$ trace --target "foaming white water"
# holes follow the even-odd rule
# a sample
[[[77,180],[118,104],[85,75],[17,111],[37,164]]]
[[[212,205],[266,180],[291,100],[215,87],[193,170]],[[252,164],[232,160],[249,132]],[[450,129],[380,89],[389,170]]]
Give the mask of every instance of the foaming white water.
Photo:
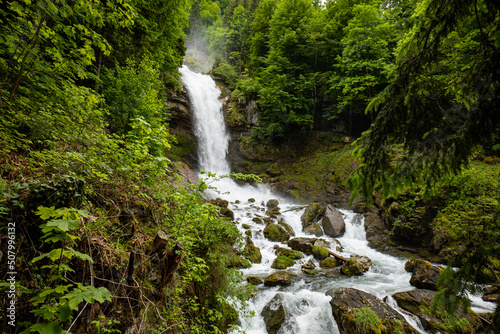
[[[374,265],[362,276],[349,276],[324,273],[313,276],[307,276],[302,273],[301,266],[310,260],[318,266],[318,261],[311,256],[304,257],[286,270],[293,282],[290,286],[269,288],[259,284],[257,294],[249,301],[247,310],[240,316],[240,328],[248,334],[263,334],[267,332],[261,311],[279,293],[288,315],[278,334],[321,334],[340,333],[331,312],[330,298],[324,293],[332,288],[351,287],[373,294],[381,299],[394,293],[415,289],[409,284],[410,276],[404,269],[405,259],[382,254],[369,247],[366,238],[363,217],[347,210],[340,210],[346,223],[346,232],[339,240],[343,248],[341,255],[348,257],[352,254],[368,256]],[[265,216],[266,204],[269,199],[278,199],[282,214],[281,218],[294,229],[295,236],[312,237],[303,232],[300,218],[304,210],[295,210],[301,206],[286,198],[274,193],[265,185],[240,185],[230,179],[226,178],[220,180],[209,178],[206,182],[211,186],[217,187],[218,191],[207,191],[206,196],[210,198],[219,197],[229,200],[229,208],[233,211],[238,228],[243,232],[250,228],[254,244],[261,249],[262,261],[258,264],[253,264],[250,268],[242,270],[244,277],[256,276],[262,279],[279,270],[272,269],[271,265],[276,257],[275,247],[289,248],[286,244],[272,242],[265,238],[263,232],[265,226],[252,218]],[[212,79],[208,76],[191,72],[187,67],[182,67],[180,72],[189,92],[195,119],[195,133],[198,139],[198,156],[200,169],[221,174],[230,174],[230,167],[226,159],[229,137],[225,128],[221,102],[219,98],[220,93]],[[421,333],[425,333],[416,320],[409,318],[409,323]],[[487,305],[476,300],[477,308],[491,309],[492,302]],[[326,236],[321,237],[331,244],[331,249],[335,250],[336,241]],[[250,312],[254,312],[255,317],[246,317]]]
[[[228,150],[229,136],[226,130],[224,119],[222,112],[222,103],[220,99],[220,91],[210,76],[190,71],[186,66],[182,66],[180,72],[182,76],[182,80],[185,84],[188,91],[193,111],[195,131],[198,141],[198,156],[200,169],[217,173],[225,174],[230,172],[230,168],[226,159],[226,155]]]

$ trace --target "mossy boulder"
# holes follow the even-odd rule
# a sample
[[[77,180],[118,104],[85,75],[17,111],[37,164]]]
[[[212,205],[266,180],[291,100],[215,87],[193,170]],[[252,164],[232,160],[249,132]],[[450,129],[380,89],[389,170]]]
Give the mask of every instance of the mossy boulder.
[[[276,294],[271,300],[263,309],[261,313],[264,319],[266,326],[267,333],[271,334],[275,334],[279,331],[286,319],[286,318],[290,316],[290,312],[286,309],[283,303],[283,299],[280,294]]]
[[[326,248],[315,246],[313,244],[311,252],[314,257],[319,260],[323,260],[329,257],[330,255],[330,254]]]
[[[481,322],[478,316],[470,310],[466,310],[461,307],[454,313],[445,312],[438,310],[431,312],[432,305],[436,292],[428,289],[418,289],[414,290],[396,293],[391,296],[396,300],[399,307],[416,315],[420,320],[425,330],[430,332],[451,333],[475,333],[481,326]]]
[[[265,237],[270,240],[273,241],[278,242],[282,242],[286,241],[290,239],[290,236],[283,227],[277,224],[271,223],[266,226],[266,227],[263,232]]]
[[[281,247],[276,247],[275,250],[275,254],[278,256],[285,256],[290,258],[291,259],[298,259],[303,258],[303,255],[301,253],[294,250]]]
[[[314,242],[318,239],[314,238],[296,237],[297,238],[293,238],[288,241],[288,246],[294,250],[310,255],[312,254],[312,249],[314,245]]]
[[[310,223],[310,224],[303,228],[303,231],[306,233],[316,235],[314,236],[319,237],[323,235],[324,234],[320,224],[321,223],[315,222]]]
[[[287,223],[286,223],[284,219],[279,219],[278,224],[284,228],[290,236],[295,236],[295,233],[292,227]]]
[[[309,262],[304,263],[301,267],[304,269],[312,269],[316,268],[316,266],[312,260],[307,261]]]
[[[254,276],[248,276],[247,278],[247,282],[250,284],[255,285],[259,285],[263,283],[263,280],[261,278]]]
[[[379,333],[417,333],[406,321],[402,315],[401,315],[385,303],[374,296],[368,293],[352,288],[340,288],[329,290],[326,294],[332,297],[330,304],[332,308],[332,313],[338,326],[340,333],[368,333],[372,334]]]
[[[332,268],[336,267],[340,265],[340,261],[337,259],[333,257],[329,257],[320,262],[319,266],[323,268]]]
[[[231,219],[234,219],[234,215],[233,211],[229,209],[226,207],[221,207],[219,210],[220,215]]]
[[[253,217],[255,218],[252,218],[252,221],[258,224],[264,224],[264,222],[261,218],[257,217]]]
[[[242,226],[242,228],[247,230],[251,229],[251,226],[247,224],[243,223]]]
[[[351,276],[358,276],[363,275],[363,271],[356,260],[354,259],[349,259],[349,261],[348,261],[342,265],[341,271],[344,275]]]
[[[319,203],[316,203],[313,202],[309,203],[301,217],[302,226],[304,227],[308,225],[313,222],[318,222],[321,218],[321,214],[322,216],[323,209]]]
[[[278,207],[279,203],[280,202],[276,199],[270,199],[266,204],[266,208],[270,210],[271,210]],[[279,209],[278,210],[279,212]]]
[[[287,286],[291,284],[291,280],[288,274],[287,274],[283,272],[277,272],[268,276],[264,281],[264,285],[270,287],[279,285],[282,286]]]
[[[294,265],[295,264],[294,260],[286,256],[278,256],[273,262],[273,263],[271,266],[271,268],[278,269],[286,269],[286,268]]]
[[[253,263],[261,263],[262,257],[261,253],[259,248],[255,246],[251,238],[247,236],[244,252],[244,256]]]
[[[437,281],[441,272],[440,267],[432,265],[430,262],[424,260],[418,259],[409,259],[405,264],[405,270],[412,273],[410,280],[410,284],[418,288],[423,289],[427,289],[437,291]]]
[[[252,264],[251,263],[250,261],[237,255],[233,253],[230,256],[228,263],[228,268],[250,268]]]
[[[218,197],[218,198],[210,200],[210,203],[216,206],[223,208],[227,208],[229,203],[228,202],[227,200],[222,199]]]

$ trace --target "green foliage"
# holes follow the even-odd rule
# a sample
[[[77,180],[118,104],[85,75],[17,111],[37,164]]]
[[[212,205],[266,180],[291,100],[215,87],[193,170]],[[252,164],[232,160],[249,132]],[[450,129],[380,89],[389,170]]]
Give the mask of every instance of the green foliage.
[[[373,189],[380,189],[385,197],[396,194],[403,188],[418,183],[426,195],[434,193],[437,182],[445,176],[458,173],[468,165],[469,157],[477,145],[491,143],[497,134],[495,125],[500,122],[498,113],[494,112],[499,104],[498,97],[499,68],[498,19],[499,6],[497,2],[487,0],[472,2],[455,0],[447,2],[442,6],[430,1],[420,2],[414,14],[415,24],[398,46],[396,65],[391,73],[390,85],[370,103],[368,110],[379,110],[379,115],[369,131],[359,141],[359,154],[362,160],[360,169],[352,179],[351,185],[365,197],[370,199]],[[403,144],[405,154],[394,164],[390,156],[392,144]]]
[[[154,128],[158,128],[165,122],[168,115],[163,96],[160,91],[163,87],[162,83],[159,78],[160,74],[157,63],[146,58],[144,58],[136,64],[132,60],[126,59],[126,66],[122,67],[117,65],[114,69],[103,68],[102,79],[103,86],[102,91],[104,97],[109,111],[109,125],[113,132],[123,135],[127,134],[131,129],[131,124],[135,119],[142,118]]]
[[[43,263],[38,269],[43,275],[43,281],[38,283],[44,287],[33,291],[37,294],[29,300],[36,308],[31,311],[38,320],[30,326],[28,332],[50,333],[61,333],[63,324],[72,319],[72,313],[77,310],[82,302],[89,303],[111,301],[111,293],[104,287],[97,288],[91,285],[87,286],[80,283],[69,283],[66,274],[75,271],[71,264],[71,260],[76,259],[83,261],[93,262],[92,258],[85,254],[79,252],[68,246],[54,248],[50,251],[32,259],[31,264],[39,262]],[[39,207],[37,213],[42,220],[46,219],[47,223],[40,225],[45,243],[56,244],[63,242],[69,242],[76,245],[76,241],[81,238],[68,232],[81,228],[80,217],[88,217],[86,211],[66,208],[56,209],[52,207]]]

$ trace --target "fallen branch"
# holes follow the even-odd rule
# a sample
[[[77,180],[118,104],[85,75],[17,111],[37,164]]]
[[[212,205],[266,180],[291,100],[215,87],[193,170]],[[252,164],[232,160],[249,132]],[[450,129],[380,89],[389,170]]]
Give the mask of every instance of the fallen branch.
[[[330,254],[336,258],[345,262],[347,262],[349,261],[345,258],[337,254],[332,251],[327,249],[328,253]]]
[[[307,205],[303,206],[290,209],[284,211],[282,212],[297,211],[299,210],[307,207]]]

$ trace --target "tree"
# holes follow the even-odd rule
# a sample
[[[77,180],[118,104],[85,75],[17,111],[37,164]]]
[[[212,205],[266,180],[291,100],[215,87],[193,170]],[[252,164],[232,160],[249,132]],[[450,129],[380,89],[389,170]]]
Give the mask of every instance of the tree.
[[[367,110],[381,110],[372,127],[359,140],[358,149],[361,159],[361,166],[349,181],[355,195],[361,192],[370,202],[373,190],[380,190],[384,199],[414,186],[421,187],[425,195],[431,194],[436,183],[442,178],[453,173],[458,173],[468,165],[469,157],[477,145],[489,145],[499,138],[498,127],[500,123],[500,31],[499,26],[500,2],[492,0],[448,0],[444,1],[424,1],[419,4],[414,15],[418,20],[399,46],[396,65],[391,74],[391,81],[388,87],[370,103]],[[498,240],[482,240],[481,245],[469,244],[463,254],[465,272],[461,271],[447,280],[445,293],[449,295],[460,291],[470,281],[478,282],[478,275],[486,257],[498,256]],[[497,306],[493,321],[496,328],[500,328],[500,313]],[[394,144],[403,146],[399,153],[395,152]]]
[[[337,57],[339,74],[330,78],[331,90],[339,90],[340,97],[336,112],[341,112],[348,108],[350,114],[363,112],[370,100],[383,89],[387,81],[386,77],[391,65],[390,54],[388,46],[393,29],[388,22],[384,22],[379,9],[375,6],[371,5],[360,4],[354,6],[353,11],[354,16],[343,30],[345,34],[341,41],[343,48],[342,54]],[[373,122],[373,113],[371,117]]]

